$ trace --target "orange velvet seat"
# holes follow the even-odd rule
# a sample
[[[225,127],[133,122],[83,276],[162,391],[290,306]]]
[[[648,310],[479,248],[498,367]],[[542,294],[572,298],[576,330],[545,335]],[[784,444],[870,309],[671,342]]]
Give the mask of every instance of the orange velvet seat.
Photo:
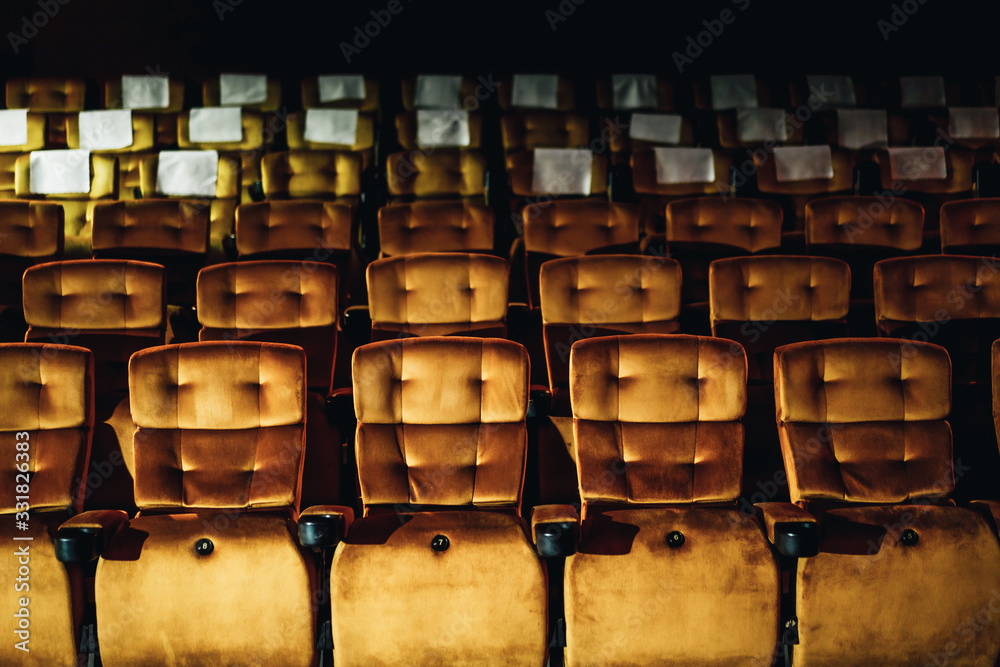
[[[981,256],[995,255],[1000,249],[1000,198],[982,198],[948,202],[940,208],[940,221],[941,249],[942,253]]]
[[[675,258],[680,262],[684,278],[682,297],[684,304],[704,312],[709,296],[709,266],[715,259],[772,252],[781,247],[783,212],[777,204],[767,200],[736,198],[696,197],[671,201],[666,207],[666,234],[650,234],[644,242],[645,253]]]
[[[450,149],[415,149],[390,154],[387,158],[386,167],[387,189],[392,202],[432,198],[438,199],[449,198],[471,199],[475,201],[484,201],[486,194],[487,159],[480,152]]]
[[[494,256],[460,253],[420,253],[376,260],[367,267],[367,281],[373,340],[408,337],[461,335],[504,338],[507,334],[506,324],[509,272],[507,261]]]
[[[24,270],[33,265],[61,259],[64,245],[64,210],[57,203],[19,201],[0,201],[0,305],[20,307],[22,302],[20,284]]]
[[[748,378],[769,383],[773,381],[773,352],[776,347],[793,342],[843,337],[849,333],[846,318],[848,313],[851,275],[848,265],[843,261],[831,258],[798,256],[761,256],[720,259],[712,262],[709,271],[709,300],[712,335],[741,343],[748,356]]]
[[[197,315],[202,328],[199,334],[199,341],[239,340],[262,341],[298,345],[305,351],[307,362],[307,414],[305,462],[303,467],[302,500],[304,505],[340,503],[341,435],[326,417],[326,402],[334,382],[334,362],[337,350],[338,302],[338,273],[336,267],[328,263],[273,260],[262,260],[223,264],[207,267],[199,273],[197,285]]]
[[[190,305],[194,303],[194,291],[197,272],[206,262],[209,244],[209,219],[210,209],[200,202],[175,199],[144,199],[106,203],[95,208],[94,257],[100,259],[132,259],[156,262],[166,267],[168,304],[177,305]]]
[[[25,319],[29,327],[26,336],[27,342],[62,341],[90,349],[95,357],[95,386],[97,392],[124,392],[128,389],[127,367],[130,356],[136,351],[164,343],[166,330],[165,272],[162,266],[145,262],[121,260],[71,260],[34,266],[25,271],[23,279],[24,309]]]
[[[74,346],[28,343],[0,344],[0,437],[4,439],[5,459],[2,474],[5,499],[1,503],[2,535],[6,546],[0,570],[3,603],[7,609],[0,626],[7,638],[0,647],[0,662],[11,667],[25,667],[43,664],[58,667],[78,666],[78,647],[85,615],[84,569],[78,565],[64,565],[56,559],[55,532],[61,523],[82,509],[94,425],[93,358],[88,350]]]
[[[596,199],[564,199],[528,204],[520,212],[523,223],[523,240],[516,241],[512,250],[513,260],[523,262],[525,275],[517,277],[526,282],[529,304],[536,308],[539,303],[539,273],[541,265],[550,259],[591,254],[637,253],[639,248],[639,210],[636,205],[604,201]]]
[[[331,580],[334,655],[337,664],[472,664],[545,665],[548,644],[546,570],[532,546],[520,508],[527,444],[528,360],[524,349],[516,343],[493,339],[432,337],[375,343],[358,348],[353,359],[354,396],[357,419],[356,452],[365,514],[354,522],[333,558]]]
[[[164,343],[167,330],[165,272],[162,266],[145,262],[121,260],[73,260],[36,265],[25,272],[23,282],[25,320],[29,326],[25,341],[67,343],[90,349],[94,356],[95,424],[91,462],[96,482],[88,484],[84,505],[87,510],[112,508],[134,512],[133,452],[131,435],[134,428],[129,412],[127,367],[130,357],[135,352]]]
[[[184,110],[185,84],[182,79],[151,73],[141,74],[140,82],[144,81],[147,76],[151,77],[166,76],[167,97],[165,106],[129,106],[138,112],[155,114],[155,143],[158,148],[169,148],[177,145],[177,115]],[[130,100],[125,99],[125,91],[122,77],[114,77],[107,80],[104,85],[103,92],[103,104],[106,109],[124,109],[126,104],[131,104]]]
[[[429,252],[492,252],[494,243],[494,210],[484,205],[466,201],[419,201],[410,203],[392,204],[379,209],[378,215],[380,255],[384,257]]]
[[[223,154],[219,155],[217,164],[215,192],[209,196],[198,194],[167,194],[161,191],[161,183],[159,179],[159,155],[154,153],[141,156],[139,165],[141,194],[143,199],[161,199],[166,198],[188,200],[188,205],[199,210],[207,210],[209,236],[208,257],[211,262],[225,261],[227,257],[226,244],[234,231],[235,211],[240,201],[241,182],[239,158]]]
[[[681,267],[674,259],[610,254],[597,256],[557,258],[541,264],[541,311],[546,358],[550,388],[554,395],[569,390],[570,347],[578,340],[619,334],[676,333],[679,329]]]
[[[984,514],[956,506],[948,498],[955,486],[951,429],[946,419],[952,407],[949,357],[940,346],[896,339],[845,339],[793,344],[779,348],[775,355],[777,422],[792,503],[758,504],[767,521],[769,534],[780,535],[791,525],[814,525],[819,548],[799,555],[791,570],[798,644],[793,647],[793,665],[914,665],[933,660],[929,656],[947,655],[948,665],[993,665],[1000,653],[1000,622],[995,619],[982,621],[977,632],[962,632],[965,622],[990,604],[1000,586],[1000,545],[987,503]]]
[[[917,203],[902,199],[896,199],[887,205],[877,197],[846,196],[820,199],[809,202],[805,210],[805,236],[809,254],[832,257],[846,261],[851,269],[851,295],[852,325],[856,322],[863,327],[854,331],[854,335],[871,335],[873,287],[872,278],[875,263],[883,259],[914,254],[921,248],[925,209]]]
[[[501,119],[502,143],[506,154],[524,151],[530,151],[536,148],[581,147],[586,146],[590,139],[589,124],[585,116],[579,114],[553,111],[525,111],[517,113],[504,115]]]
[[[1000,333],[1000,266],[995,257],[930,255],[879,261],[874,268],[876,322],[881,336],[932,342],[945,347],[953,363],[953,384],[989,383],[990,349]]]
[[[573,345],[570,364],[570,383],[581,506],[581,539],[575,553],[565,561],[566,665],[617,664],[771,664],[778,636],[780,583],[778,566],[761,525],[734,506],[740,490],[743,431],[740,421],[746,406],[746,364],[743,352],[726,341],[694,336],[644,334],[587,339]]]
[[[662,223],[664,212],[668,203],[674,200],[693,197],[712,196],[729,196],[731,190],[730,175],[733,159],[730,151],[712,150],[713,179],[691,178],[697,182],[683,183],[658,183],[655,150],[633,150],[629,162],[635,191],[639,198],[642,209],[641,217],[643,230],[648,234],[662,232],[664,228]]]
[[[359,154],[347,151],[314,151],[298,150],[271,154],[264,157],[261,167],[263,191],[267,199],[310,199],[337,200],[347,203],[355,203],[361,192],[362,159]]]
[[[365,113],[358,113],[354,141],[350,143],[331,143],[307,138],[307,111],[289,113],[286,118],[286,136],[288,148],[292,150],[339,150],[355,152],[362,157],[362,168],[366,169],[373,164],[377,135],[375,114]]]
[[[317,572],[315,563],[295,539],[305,422],[305,358],[299,347],[269,343],[229,341],[162,346],[135,353],[129,366],[131,411],[134,421],[136,500],[140,510],[135,519],[120,518],[120,527],[101,536],[108,541],[97,564],[95,584],[98,637],[103,665],[155,664],[170,660],[193,666],[255,663],[312,666],[317,660]],[[61,533],[72,527],[97,526],[101,513],[87,512],[62,527]],[[200,599],[203,613],[191,609],[192,599]]]
[[[26,108],[35,113],[46,114],[48,121],[48,135],[45,143],[52,148],[66,147],[65,120],[67,114],[85,109],[86,81],[78,78],[40,77],[9,78],[6,83],[6,105],[7,109]]]
[[[94,208],[99,202],[118,198],[119,169],[117,156],[96,153],[89,156],[90,176],[89,192],[74,194],[33,194],[31,183],[31,154],[21,154],[15,162],[15,173],[14,190],[18,198],[47,200],[57,203],[64,209],[64,227],[65,251],[68,257],[79,258],[90,256],[92,249],[92,225]]]
[[[121,149],[92,149],[93,153],[117,155],[119,165],[117,190],[120,199],[133,199],[136,191],[141,189],[141,181],[140,166],[143,155],[149,153],[162,144],[158,136],[158,117],[151,113],[133,111],[131,120],[132,130],[132,144]],[[65,128],[67,146],[71,149],[81,149],[81,139],[79,114],[68,114],[65,119]]]
[[[836,147],[829,147],[830,153],[829,168],[829,177],[810,178],[784,177],[778,165],[779,159],[774,149],[756,152],[738,167],[742,170],[748,164],[755,167],[757,184],[760,192],[780,198],[790,210],[794,211],[795,217],[786,221],[786,229],[793,231],[801,231],[807,215],[806,210],[807,203],[818,197],[850,193],[853,187],[854,169],[858,158],[855,152]],[[807,147],[789,147],[788,150]],[[820,148],[818,145],[809,148]]]
[[[237,168],[237,201],[250,202],[250,188],[257,182],[262,180],[262,159],[274,141],[276,133],[284,123],[277,114],[243,107],[240,112],[241,136],[239,141],[196,141],[191,139],[190,128],[190,111],[185,111],[177,115],[177,144],[180,149],[215,150],[219,152],[221,157],[235,161]]]

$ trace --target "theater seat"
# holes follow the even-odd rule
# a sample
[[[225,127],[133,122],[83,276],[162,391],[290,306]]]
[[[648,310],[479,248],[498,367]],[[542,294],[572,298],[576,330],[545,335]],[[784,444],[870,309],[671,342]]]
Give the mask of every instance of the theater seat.
[[[714,260],[709,268],[709,298],[712,335],[738,342],[746,351],[748,359],[748,377],[751,382],[773,383],[773,353],[775,348],[793,342],[843,337],[849,334],[846,319],[848,313],[851,275],[847,262],[831,258],[798,256],[755,256]]]
[[[386,169],[386,186],[391,202],[395,203],[417,199],[432,199],[461,198],[480,203],[484,202],[487,192],[486,176],[487,170],[487,159],[477,151],[463,151],[447,150],[427,151],[415,149],[390,154],[387,158]]]
[[[137,516],[130,520],[118,515],[116,525],[108,525],[105,517],[114,513],[87,512],[61,527],[59,537],[74,546],[89,538],[91,549],[71,552],[78,560],[92,560],[100,553],[95,583],[98,637],[104,666],[162,663],[166,659],[185,665],[281,664],[308,667],[316,663],[319,585],[314,560],[296,539],[299,503],[305,415],[305,359],[301,349],[289,345],[229,341],[157,347],[134,354],[129,366],[131,409],[134,420]],[[349,521],[349,509],[339,515]]]
[[[682,299],[686,309],[687,330],[708,334],[709,266],[716,259],[778,251],[782,241],[783,212],[776,203],[758,199],[705,197],[696,197],[671,201],[666,207],[666,234],[650,234],[643,241],[644,253],[660,256],[670,256],[680,262],[684,280]]]
[[[17,201],[0,201],[0,340],[18,342],[22,340],[26,326],[23,320],[21,279],[25,270],[34,265],[61,259],[64,245],[64,211],[58,204],[52,203]]]
[[[347,151],[310,151],[300,150],[275,153],[265,156],[261,164],[263,192],[267,199],[317,199],[355,204],[360,196],[361,186],[362,158],[359,154]]]
[[[15,197],[16,161],[21,154],[46,148],[48,143],[48,123],[46,115],[42,113],[25,112],[26,140],[23,144],[0,145],[0,197],[6,199]]]
[[[977,383],[989,384],[990,350],[1000,331],[1000,267],[995,258],[945,255],[931,255],[880,261],[874,266],[875,309],[879,335],[883,336],[933,342],[948,350],[953,369],[952,380],[955,385]]]
[[[696,154],[704,158],[704,164],[698,163],[698,168],[692,167],[689,161],[683,161],[686,166],[678,166],[669,177],[657,170],[658,155],[672,155],[672,153],[656,153],[666,149],[654,148],[649,150],[636,150],[630,155],[630,166],[634,191],[640,200],[642,227],[646,234],[662,233],[664,229],[663,216],[668,203],[678,199],[707,196],[729,196],[731,191],[731,169],[734,163],[730,151],[704,149],[683,149],[686,155]]]
[[[777,421],[792,503],[759,504],[775,549],[794,560],[789,573],[795,606],[785,616],[796,620],[798,644],[792,647],[794,665],[913,665],[945,661],[950,665],[992,666],[1000,653],[1000,620],[994,615],[977,622],[973,632],[968,621],[993,604],[1000,586],[1000,546],[988,503],[969,509],[956,506],[948,499],[955,486],[951,429],[946,419],[951,409],[950,363],[946,351],[937,345],[892,339],[836,339],[783,346],[775,354]]]
[[[363,112],[378,112],[380,108],[379,83],[377,79],[364,77],[360,75],[322,75],[303,78],[300,84],[302,109],[319,108],[346,108],[357,109]]]
[[[103,101],[105,109],[116,109],[129,108],[138,112],[155,114],[155,143],[157,148],[171,148],[177,144],[177,115],[184,110],[185,82],[181,79],[151,72],[138,75],[128,75],[110,78],[105,82],[103,90]],[[122,164],[122,171],[127,173],[126,165]]]
[[[924,209],[918,204],[901,198],[887,202],[876,197],[847,196],[825,198],[808,202],[805,211],[805,236],[809,254],[845,260],[851,268],[851,287],[850,322],[853,335],[875,335],[872,278],[875,263],[883,259],[913,254],[919,251],[923,242]]]
[[[520,509],[526,450],[526,416],[528,397],[528,361],[525,351],[516,343],[496,339],[430,338],[378,342],[357,349],[353,363],[355,409],[358,421],[356,443],[364,516],[355,521],[333,559],[331,579],[334,654],[337,665],[404,664],[470,664],[545,665],[548,644],[546,570],[533,549]]]
[[[65,249],[68,258],[82,258],[90,256],[92,249],[92,230],[93,210],[97,203],[103,200],[113,200],[118,198],[118,161],[116,155],[94,154],[89,156],[89,184],[86,192],[67,192],[47,194],[36,194],[32,185],[31,170],[31,153],[19,155],[15,164],[15,193],[18,198],[35,199],[43,199],[57,203],[64,209]],[[66,181],[65,189],[76,189]],[[77,157],[67,158],[71,164],[76,161]]]
[[[84,569],[78,565],[63,566],[56,558],[55,532],[61,523],[81,510],[86,484],[94,420],[93,389],[93,359],[89,351],[79,347],[49,344],[16,343],[0,345],[0,431],[5,441],[5,461],[2,476],[6,500],[2,502],[3,536],[7,552],[0,575],[7,610],[1,627],[7,638],[0,647],[0,663],[14,667],[25,667],[43,664],[58,667],[78,666],[78,648],[85,614]],[[86,619],[92,623],[92,607]]]
[[[226,261],[229,252],[228,246],[234,230],[235,210],[240,200],[240,165],[238,159],[228,155],[217,155],[214,188],[209,187],[200,193],[188,183],[166,185],[160,171],[160,154],[143,155],[140,160],[140,188],[143,199],[177,198],[190,200],[188,205],[199,210],[206,209],[209,217],[209,233],[208,262]],[[182,152],[162,152],[173,157]]]
[[[118,509],[135,513],[134,497],[132,433],[134,426],[129,411],[127,366],[131,355],[140,350],[164,344],[167,329],[165,272],[162,266],[145,262],[120,260],[70,260],[39,265],[26,270],[23,281],[24,316],[29,326],[25,341],[67,343],[90,349],[94,356],[95,420],[91,465],[97,483],[88,483],[83,505],[87,509]]]
[[[505,338],[507,334],[506,324],[509,271],[507,261],[494,256],[460,253],[420,253],[376,260],[367,267],[367,278],[372,339],[376,341],[394,338],[456,335]]]
[[[167,302],[172,305],[190,306],[194,304],[197,272],[205,265],[209,242],[209,208],[202,203],[175,199],[138,200],[106,203],[95,208],[94,257],[100,259],[131,259],[151,261],[166,267]]]
[[[419,201],[410,203],[394,204],[380,208],[378,213],[380,256],[384,257],[429,252],[467,252],[492,253],[494,242],[494,210],[484,205],[466,201]]]
[[[45,143],[49,148],[66,147],[65,122],[66,114],[78,112],[85,108],[86,86],[85,80],[80,78],[34,77],[9,78],[6,83],[6,108],[11,109],[27,108],[33,113],[46,114],[48,121],[48,135]]]
[[[238,202],[249,203],[251,199],[251,188],[262,179],[261,164],[262,159],[275,138],[276,130],[281,128],[280,118],[273,114],[266,115],[261,111],[245,108],[239,111],[238,140],[234,135],[232,139],[218,140],[202,137],[201,133],[196,133],[193,138],[191,132],[191,120],[193,109],[182,112],[177,118],[177,143],[179,148],[185,150],[214,150],[227,160],[234,160],[237,165]]]
[[[1000,199],[990,198],[950,201],[941,207],[940,216],[941,252],[945,254],[983,256],[994,256],[1000,249]]]
[[[117,155],[119,165],[117,191],[120,199],[134,199],[136,190],[141,190],[141,177],[140,166],[143,155],[151,152],[158,146],[157,127],[157,115],[150,113],[131,111],[131,143],[121,148],[90,148],[91,153]],[[80,149],[88,146],[87,141],[100,143],[109,139],[116,139],[117,130],[111,122],[101,119],[94,124],[84,126],[84,136],[81,138],[81,122],[79,113],[66,114],[65,121],[66,142],[69,149]]]
[[[524,268],[522,274],[515,277],[518,298],[525,298],[533,308],[539,305],[539,271],[543,263],[555,258],[580,256],[590,254],[637,254],[639,247],[639,208],[630,204],[605,201],[594,199],[561,199],[528,204],[519,212],[523,223],[523,239],[516,240],[511,250],[512,265]],[[526,285],[526,295],[522,295]]]
[[[681,267],[674,259],[610,254],[597,256],[564,258],[547,261],[541,267],[541,311],[549,385],[554,397],[562,395],[568,400],[570,351],[575,341],[595,337],[626,334],[677,333],[680,327],[677,320],[680,312]]]
[[[165,343],[166,325],[165,273],[161,265],[144,262],[121,260],[72,260],[42,264],[27,269],[23,277],[24,315],[29,328],[26,334],[26,342],[56,341],[62,339],[92,351],[95,358],[95,390],[99,393],[128,391],[127,366],[133,352]]]
[[[581,506],[580,541],[565,561],[566,665],[646,664],[770,665],[778,641],[780,572],[762,527],[750,513],[737,510],[743,443],[746,365],[742,351],[725,341],[701,337],[646,334],[588,339],[574,344],[571,357],[570,383]],[[537,535],[544,516],[537,507],[533,516]]]
[[[220,341],[245,340],[291,344],[303,347],[307,359],[306,440],[301,498],[304,505],[336,504],[340,502],[340,478],[342,439],[339,432],[327,419],[325,407],[334,382],[334,361],[337,355],[338,297],[338,273],[335,267],[328,263],[274,260],[263,260],[223,264],[207,267],[199,273],[197,285],[197,315],[202,328],[199,334],[199,341]]]

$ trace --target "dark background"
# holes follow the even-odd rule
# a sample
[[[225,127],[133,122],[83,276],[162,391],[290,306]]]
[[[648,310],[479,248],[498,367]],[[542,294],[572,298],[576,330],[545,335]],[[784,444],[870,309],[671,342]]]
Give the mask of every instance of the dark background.
[[[30,74],[77,75],[96,80],[152,67],[193,81],[227,70],[262,71],[289,79],[312,73],[358,72],[385,77],[433,71],[499,75],[519,71],[554,71],[573,76],[625,70],[657,72],[681,79],[709,74],[750,72],[777,76],[812,73],[844,73],[857,75],[942,74],[954,76],[992,76],[1000,73],[1000,2],[902,1],[871,0],[856,3],[750,0],[746,11],[739,10],[748,0],[634,2],[599,0],[492,1],[399,0],[403,9],[348,65],[338,44],[354,40],[354,28],[372,20],[370,10],[385,10],[388,0],[357,2],[309,0],[72,0],[3,0],[0,6],[0,61],[3,78]],[[737,16],[683,74],[678,73],[671,56],[704,29],[701,21],[716,19],[724,8]],[[42,11],[39,1],[60,9],[15,55],[7,33],[21,34],[24,19]],[[891,18],[894,4],[918,9],[886,41],[877,23]],[[552,31],[546,10],[558,12],[560,4],[574,11]]]

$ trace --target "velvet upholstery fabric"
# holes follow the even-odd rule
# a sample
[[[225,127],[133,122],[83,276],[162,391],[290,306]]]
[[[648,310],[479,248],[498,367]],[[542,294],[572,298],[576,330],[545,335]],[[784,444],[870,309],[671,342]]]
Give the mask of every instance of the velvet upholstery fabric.
[[[379,259],[371,263],[367,270],[369,305],[373,330],[386,328],[393,331],[406,331],[418,335],[434,335],[433,325],[460,325],[454,332],[470,328],[503,327],[507,311],[507,290],[509,270],[506,260],[492,256],[458,253],[423,253]]]
[[[688,198],[670,202],[666,209],[666,240],[668,244],[690,243],[734,246],[751,253],[780,247],[783,216],[780,206],[771,201],[755,199],[725,199],[709,197]]]
[[[454,251],[471,252],[491,252],[494,244],[494,223],[495,215],[492,209],[482,204],[458,201],[425,201],[391,205],[380,208],[378,213],[379,243],[382,256],[408,255],[417,253]]]
[[[64,78],[28,77],[8,79],[6,85],[6,107],[10,109],[17,108],[27,108],[33,111],[43,113],[77,112],[84,109],[86,82],[82,79]]]
[[[202,327],[199,340],[266,340],[298,345],[305,350],[307,361],[307,386],[328,394],[332,383],[333,361],[336,356],[338,309],[338,271],[331,264],[270,260],[223,264],[207,267],[199,273],[197,285],[197,314]]]
[[[566,665],[704,665],[771,664],[778,633],[779,572],[760,525],[734,509],[681,506],[666,508],[644,507],[614,509],[592,514],[584,528],[584,536],[576,554],[566,560],[565,601],[567,616]],[[668,548],[666,535],[679,530],[686,538],[681,548]]]
[[[309,150],[345,150],[359,153],[363,155],[363,165],[366,169],[373,161],[376,136],[376,120],[373,114],[360,113],[358,117],[355,141],[351,144],[334,144],[309,140],[305,137],[306,125],[306,115],[303,111],[299,113],[289,113],[286,118],[287,125],[286,132],[288,148],[294,150],[304,149]]]
[[[775,390],[779,433],[792,500],[828,500],[854,502],[900,503],[927,496],[945,496],[954,489],[951,431],[946,419],[951,407],[951,363],[943,347],[894,339],[836,339],[825,341],[793,344],[779,348],[775,354]]]
[[[996,535],[981,515],[969,510],[946,505],[903,505],[897,506],[844,507],[823,513],[824,533],[819,555],[798,561],[795,592],[800,644],[795,647],[796,665],[922,665],[946,659],[948,665],[992,667],[1000,654],[1000,554]],[[903,530],[915,530],[920,539],[911,547],[900,542]],[[858,605],[859,595],[867,601]]]
[[[261,166],[261,177],[265,195],[270,199],[331,199],[339,197],[355,197],[360,194],[362,165],[362,157],[356,153],[344,151],[290,151],[270,154],[263,158]]]
[[[528,358],[524,348],[508,340],[457,338],[414,338],[359,347],[353,358],[354,397],[358,426],[356,449],[365,516],[354,522],[346,540],[338,546],[332,565],[331,590],[335,660],[340,664],[543,664],[548,653],[546,571],[533,549],[519,510],[526,451],[525,421],[528,395]],[[448,548],[437,551],[430,546],[436,535],[448,538]]]
[[[302,349],[285,345],[231,341],[164,346],[135,353],[130,364],[131,413],[136,425],[134,459],[138,516],[119,532],[99,561],[95,581],[98,634],[103,662],[110,666],[171,662],[193,666],[255,664],[315,665],[316,656],[316,572],[311,558],[296,543],[293,515],[298,505],[305,412],[305,361]],[[215,548],[206,555],[193,548],[199,539],[209,539]]]
[[[583,255],[598,248],[631,244],[637,247],[639,234],[639,208],[629,204],[591,200],[556,200],[545,206],[530,205],[521,212],[524,223],[524,246],[528,253],[536,252],[565,257]]]
[[[681,335],[636,335],[598,338],[577,342],[572,349],[570,386],[583,517],[582,534],[577,553],[566,560],[564,587],[567,629],[567,665],[700,664],[710,665],[771,664],[777,638],[779,614],[779,571],[760,524],[730,506],[702,507],[698,503],[731,503],[739,495],[744,432],[740,420],[746,408],[746,363],[742,351],[719,339]],[[668,545],[668,535],[678,530],[684,538],[680,545]]]
[[[21,278],[24,271],[35,264],[59,260],[64,252],[64,210],[58,203],[30,201],[0,201],[0,289],[0,305],[21,306]]]
[[[924,208],[918,203],[903,199],[897,199],[889,206],[882,205],[876,197],[864,197],[850,196],[825,198],[809,202],[805,209],[805,229],[807,243],[811,246],[819,245],[878,246],[913,251],[921,247],[924,218]]]
[[[135,449],[136,502],[140,509],[291,507],[297,505],[305,418],[305,361],[302,349],[282,344],[228,341],[172,345],[141,351],[132,356],[129,367],[131,414],[144,445]]]
[[[109,260],[77,260],[50,263],[32,267],[25,272],[23,284],[25,321],[29,325],[26,341],[67,341],[91,350],[94,354],[96,391],[127,391],[127,364],[132,352],[164,343],[166,328],[165,274],[162,266],[144,262]]]
[[[328,202],[306,201],[274,201],[241,205],[236,211],[236,246],[241,258],[250,258],[277,251],[300,251],[306,254],[320,249],[334,253],[350,251],[354,213],[350,205]]]
[[[60,523],[82,507],[94,422],[93,385],[93,358],[89,351],[75,346],[17,343],[0,345],[0,407],[0,436],[3,440],[6,460],[0,474],[6,497],[0,503],[0,536],[8,545],[0,559],[1,602],[8,608],[0,627],[8,638],[0,647],[0,662],[15,667],[43,664],[58,667],[77,666],[77,639],[84,606],[83,574],[79,566],[65,566],[56,559],[52,538]],[[18,486],[25,483],[25,467],[30,477],[30,505],[27,517],[14,515],[26,508],[15,506]],[[27,605],[29,636],[18,636],[19,620],[14,614]],[[14,443],[27,443],[28,448],[20,462]],[[29,653],[18,649],[14,644],[26,639]],[[29,570],[26,578],[20,569]]]
[[[134,112],[131,114],[132,134],[132,145],[123,148],[110,150],[101,150],[91,149],[95,153],[125,154],[152,150],[156,144],[156,120],[153,114]],[[66,117],[66,138],[68,149],[80,149],[80,137],[79,114],[71,114]]]
[[[956,149],[944,151],[944,158],[946,162],[946,178],[942,179],[924,178],[915,178],[897,179],[893,177],[892,160],[887,150],[883,149],[876,152],[873,156],[875,163],[879,165],[881,173],[881,179],[883,186],[889,186],[896,182],[902,182],[907,190],[917,193],[946,194],[971,193],[973,186],[973,168],[976,161],[976,151]]]
[[[483,154],[476,151],[441,149],[425,151],[418,150],[393,153],[388,156],[386,166],[387,188],[391,197],[407,196],[421,198],[444,197],[480,197],[485,195],[485,175],[487,171],[487,160]]]
[[[551,260],[542,264],[540,275],[543,335],[550,390],[568,389],[570,350],[575,340],[624,333],[672,333],[679,329],[681,273],[679,264],[673,260],[629,255],[597,255]]]
[[[587,146],[589,139],[589,124],[586,117],[578,114],[549,111],[524,111],[501,116],[502,143],[506,153],[530,151],[536,148],[571,148]]]
[[[942,253],[950,254],[994,255],[1000,247],[1000,198],[981,198],[953,201],[943,204],[940,210],[940,231]]]
[[[890,337],[900,326],[915,322],[940,322],[947,325],[953,320],[1000,319],[1000,281],[996,260],[988,257],[930,255],[882,260],[876,264],[874,274],[876,314],[880,331]]]

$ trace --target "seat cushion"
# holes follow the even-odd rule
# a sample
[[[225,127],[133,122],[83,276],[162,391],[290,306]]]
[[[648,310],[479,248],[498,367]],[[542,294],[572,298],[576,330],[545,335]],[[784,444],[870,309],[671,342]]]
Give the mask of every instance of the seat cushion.
[[[283,516],[232,512],[137,517],[118,535],[99,563],[95,583],[101,656],[106,665],[179,664],[187,667],[262,664],[311,667],[315,653],[315,613],[312,601],[315,579],[312,559],[295,544],[294,524]],[[207,557],[196,554],[194,544],[203,537],[212,540],[215,549]]]
[[[565,597],[567,628],[567,665],[728,665],[770,664],[778,638],[779,610],[779,571],[761,527],[735,509],[679,507],[612,510],[587,519],[578,553],[566,560]],[[670,548],[665,540],[671,531],[680,531],[686,538],[681,548]]]
[[[796,591],[800,643],[795,649],[796,665],[839,665],[846,667],[869,665],[934,665],[942,651],[949,666],[993,666],[1000,641],[1000,544],[983,518],[969,510],[947,506],[912,506],[838,508],[823,514],[824,536],[818,556],[799,561]],[[904,546],[898,541],[902,530],[915,529],[920,539],[916,545]]]
[[[546,574],[527,537],[521,520],[508,513],[458,511],[409,514],[386,513],[356,520],[347,541],[339,545],[332,565],[331,590],[335,660],[337,665],[424,665],[463,664],[541,665],[545,661],[547,636]],[[448,550],[436,551],[430,545],[436,535],[444,535],[451,541]]]

